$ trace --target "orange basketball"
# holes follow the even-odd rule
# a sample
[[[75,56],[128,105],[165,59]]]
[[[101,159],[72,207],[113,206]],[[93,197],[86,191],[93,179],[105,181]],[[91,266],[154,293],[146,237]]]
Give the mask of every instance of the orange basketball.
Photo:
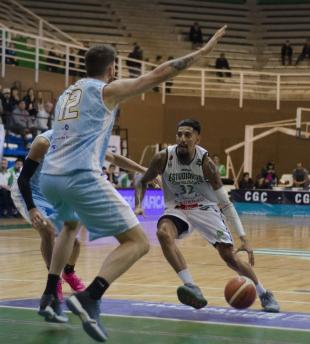
[[[224,293],[226,301],[233,307],[239,309],[244,309],[250,307],[254,302],[256,298],[256,289],[253,281],[248,278],[244,276],[238,276],[228,281],[227,285],[226,285]]]

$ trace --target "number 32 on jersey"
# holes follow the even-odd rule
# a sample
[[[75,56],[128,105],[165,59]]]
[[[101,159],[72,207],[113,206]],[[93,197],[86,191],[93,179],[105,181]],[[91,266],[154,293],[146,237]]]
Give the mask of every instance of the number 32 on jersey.
[[[81,99],[82,94],[82,90],[80,89],[73,89],[64,96],[60,111],[60,113],[58,119],[59,121],[75,119],[79,117],[79,106]]]

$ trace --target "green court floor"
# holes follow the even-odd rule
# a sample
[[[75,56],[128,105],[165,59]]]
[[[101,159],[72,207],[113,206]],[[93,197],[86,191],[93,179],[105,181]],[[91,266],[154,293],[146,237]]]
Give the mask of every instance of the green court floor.
[[[227,343],[240,344],[310,344],[310,332],[303,332],[235,326],[217,325],[202,323],[198,323],[183,321],[175,321],[140,318],[118,317],[105,316],[104,321],[110,336],[108,343],[113,344],[208,344],[223,344]],[[0,344],[79,344],[96,343],[83,332],[78,319],[70,314],[70,323],[66,325],[50,324],[45,322],[38,316],[34,310],[6,308],[0,308]]]

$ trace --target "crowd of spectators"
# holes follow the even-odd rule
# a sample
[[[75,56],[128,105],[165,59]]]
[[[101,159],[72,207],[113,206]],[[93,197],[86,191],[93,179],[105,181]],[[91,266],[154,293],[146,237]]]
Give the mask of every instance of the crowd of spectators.
[[[44,102],[42,92],[35,93],[34,88],[29,88],[24,96],[22,98],[19,88],[15,86],[8,88],[2,88],[0,85],[0,124],[3,124],[7,132],[17,135],[22,137],[26,146],[30,144],[28,143],[36,136],[38,132],[42,132],[48,130],[51,126],[53,118],[53,110],[54,106],[52,102],[48,101]]]
[[[117,171],[116,167],[114,164],[110,164],[108,168],[108,169],[104,166],[102,169],[102,173],[105,179],[109,181],[115,188],[130,188],[134,187],[136,181],[136,177],[137,179],[139,175],[132,172],[128,172],[124,170],[120,169]]]
[[[8,161],[6,158],[2,158],[0,168],[0,217],[15,217],[19,215],[15,207],[11,198],[11,194],[10,190],[14,182],[18,177],[23,166],[23,160],[19,158],[15,160],[14,165],[10,168],[8,168]]]
[[[304,165],[300,162],[297,163],[296,167],[289,176],[289,179],[281,180],[276,173],[275,166],[273,162],[268,162],[265,167],[263,167],[260,173],[256,177],[255,181],[253,181],[248,172],[243,173],[243,175],[239,183],[239,189],[272,189],[279,186],[285,187],[302,188],[309,189],[310,182],[309,175],[307,169],[302,166]]]
[[[283,66],[287,65],[286,64],[286,60],[288,65],[292,65],[293,61],[293,56],[294,50],[289,40],[285,40],[287,41],[282,45],[281,50],[281,61]],[[306,58],[310,59],[310,39],[307,39],[304,44],[301,52],[298,56],[295,63],[296,66]]]

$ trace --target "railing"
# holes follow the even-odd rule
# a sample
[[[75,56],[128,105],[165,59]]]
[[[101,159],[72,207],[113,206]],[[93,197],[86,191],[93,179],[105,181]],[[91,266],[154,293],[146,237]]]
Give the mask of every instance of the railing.
[[[275,100],[276,109],[280,109],[281,100],[310,100],[310,73],[272,73],[242,70],[220,70],[209,68],[192,68],[185,71],[173,79],[164,83],[154,90],[161,95],[162,103],[165,103],[167,96],[175,95],[199,97],[201,106],[205,106],[205,99],[209,97],[234,98],[239,100],[239,107],[242,108],[246,99],[254,99]],[[2,32],[1,67],[1,77],[5,78],[6,64],[14,63],[34,69],[34,81],[38,83],[41,70],[56,72],[64,74],[64,86],[68,86],[70,74],[74,78],[83,77],[85,73],[84,55],[87,49],[80,46],[59,41],[2,27],[0,33]],[[134,60],[120,55],[117,62],[117,78],[135,77],[153,69],[157,66],[148,62]],[[142,95],[143,100],[146,95]]]

